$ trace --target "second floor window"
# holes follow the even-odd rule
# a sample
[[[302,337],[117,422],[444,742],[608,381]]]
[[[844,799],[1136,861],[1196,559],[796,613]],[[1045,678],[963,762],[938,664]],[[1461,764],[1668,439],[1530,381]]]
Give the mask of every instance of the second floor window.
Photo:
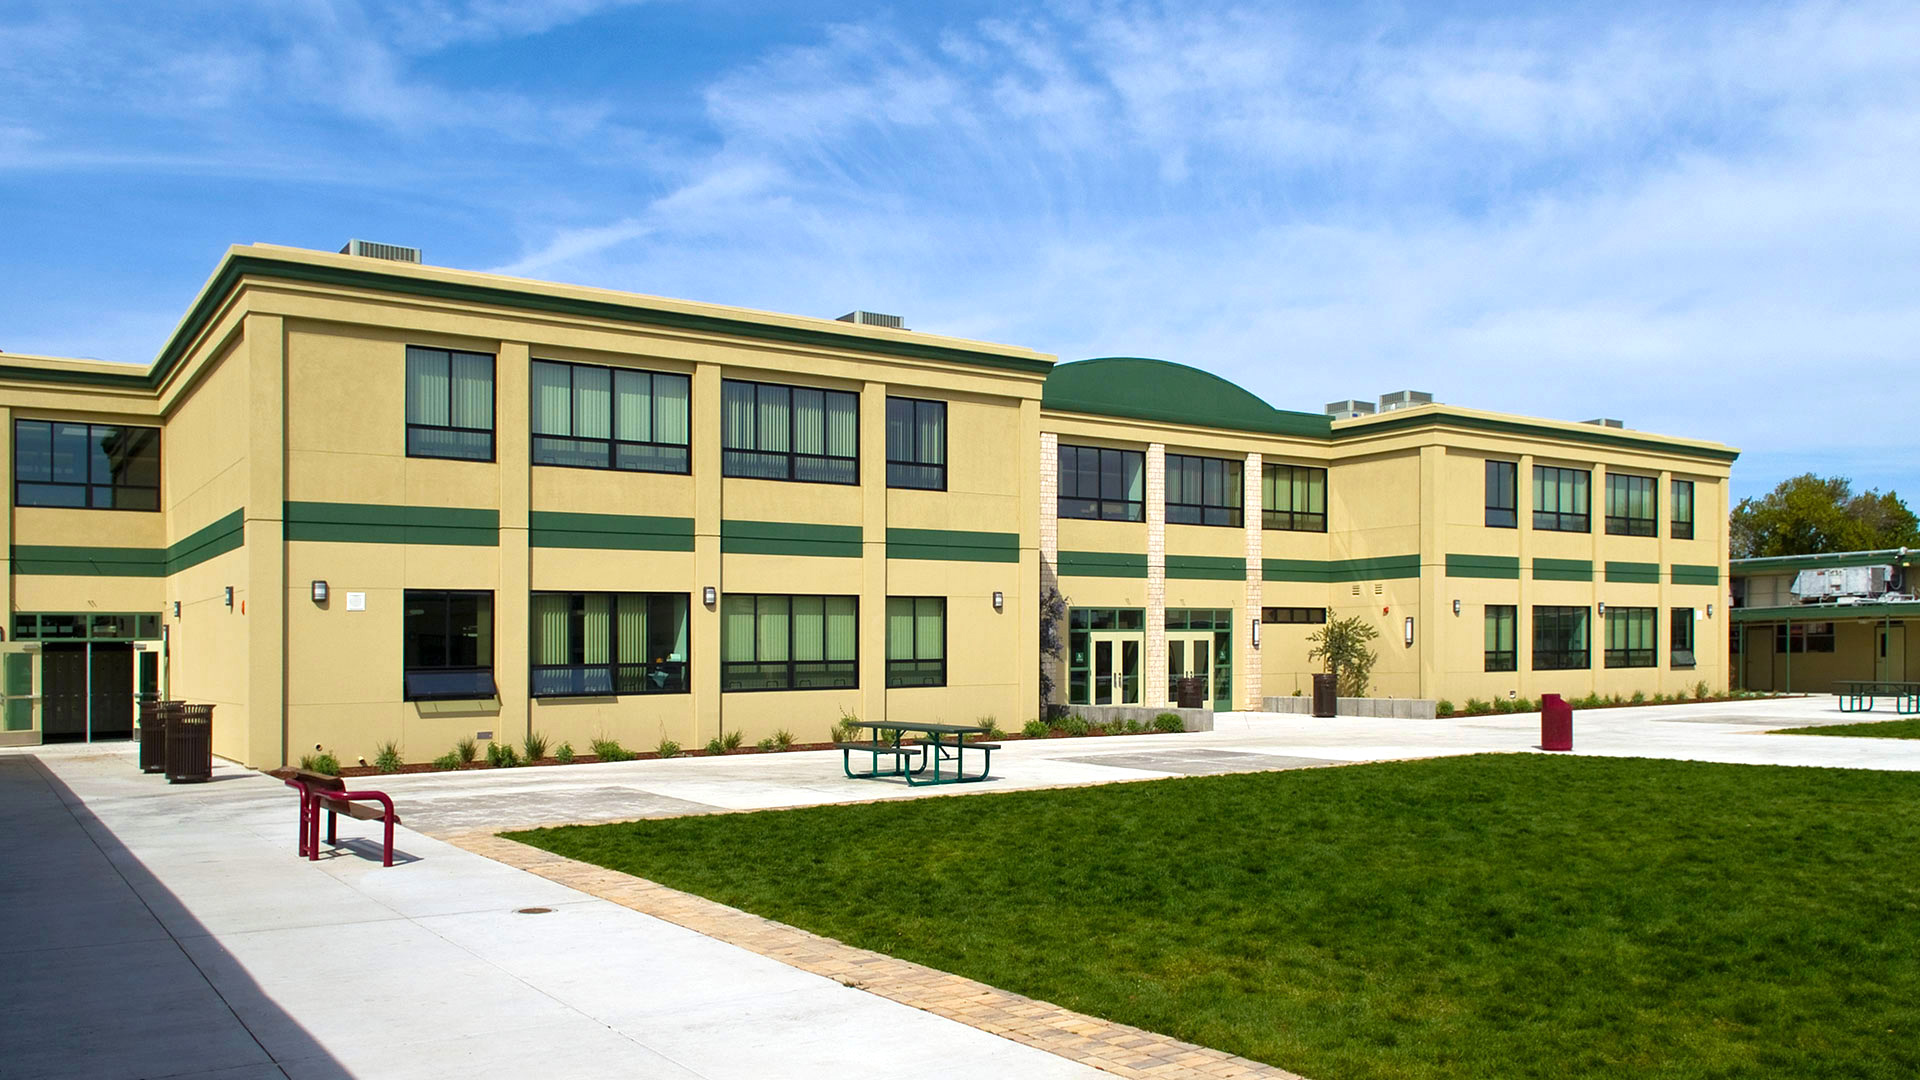
[[[1166,519],[1168,523],[1238,527],[1243,524],[1244,462],[1168,453],[1165,457],[1166,483]]]
[[[1644,668],[1657,666],[1657,609],[1648,607],[1610,607],[1606,613],[1606,635],[1605,666],[1609,668]]]
[[[678,594],[537,592],[531,595],[531,696],[607,696],[658,693],[680,693],[688,691],[688,595]]]
[[[1590,667],[1588,628],[1589,609],[1583,606],[1535,606],[1533,610],[1533,670],[1583,670]]]
[[[858,395],[848,392],[729,380],[722,383],[722,468],[723,476],[858,485]]]
[[[158,511],[159,507],[160,461],[160,430],[155,428],[22,419],[16,421],[14,449],[15,489],[14,497],[16,506]]]
[[[887,602],[887,687],[946,686],[946,605],[943,597],[888,597]]]
[[[1144,453],[1137,451],[1061,445],[1058,449],[1058,517],[1137,522],[1144,520]]]
[[[532,460],[535,464],[621,470],[688,473],[689,378],[685,375],[536,360],[531,368]]]
[[[1606,532],[1610,535],[1657,536],[1656,478],[1616,474],[1609,472],[1606,477]]]
[[[403,684],[405,700],[475,699],[490,698],[497,694],[493,676],[493,594],[489,591],[436,590],[408,590],[404,592]]]
[[[1489,460],[1485,464],[1485,525],[1489,527],[1517,528],[1517,464],[1509,461]]]
[[[495,359],[493,355],[408,346],[406,352],[406,456],[485,461],[494,460],[494,387]]]
[[[857,598],[850,596],[756,595],[729,594],[721,599],[722,660],[720,688],[724,691],[843,689],[858,687]]]
[[[1484,652],[1484,670],[1488,672],[1511,672],[1517,670],[1517,607],[1512,605],[1488,605],[1485,609]]]
[[[1695,486],[1692,481],[1674,480],[1671,484],[1671,512],[1670,535],[1672,539],[1692,539],[1694,535],[1694,498]]]
[[[1547,466],[1534,466],[1533,528],[1537,530],[1580,532],[1590,532],[1590,476],[1587,471]]]
[[[1327,528],[1326,507],[1326,469],[1303,466],[1270,464],[1263,467],[1262,480],[1262,524],[1265,529],[1295,531],[1325,532]]]
[[[946,466],[946,402],[890,397],[886,401],[887,486],[895,488],[945,490],[947,485]]]

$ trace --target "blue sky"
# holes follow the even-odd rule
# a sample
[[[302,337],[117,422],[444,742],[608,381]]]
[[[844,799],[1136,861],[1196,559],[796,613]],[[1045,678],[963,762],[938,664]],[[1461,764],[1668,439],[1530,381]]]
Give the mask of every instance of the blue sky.
[[[1491,4],[1107,4],[623,3],[594,0],[274,0],[160,3],[12,1],[0,16],[0,212],[7,224],[0,350],[149,361],[227,244],[264,241],[336,250],[349,236],[418,245],[432,263],[828,317],[858,307],[903,314],[913,328],[1033,346],[1063,358],[1148,354],[1214,370],[1286,409],[1411,387],[1457,404],[1567,419],[1611,415],[1643,429],[1740,445],[1737,496],[1809,469],[1920,497],[1920,426],[1910,419],[1920,347],[1920,10],[1905,3],[1510,5]]]

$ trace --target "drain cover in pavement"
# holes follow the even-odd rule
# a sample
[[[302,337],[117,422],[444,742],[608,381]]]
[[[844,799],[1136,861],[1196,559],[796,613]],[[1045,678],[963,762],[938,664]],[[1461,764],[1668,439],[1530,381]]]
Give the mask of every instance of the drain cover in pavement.
[[[1118,753],[1058,759],[1081,763],[1187,775],[1199,775],[1280,770],[1334,764],[1330,759],[1323,759],[1204,749],[1187,749],[1129,753]]]

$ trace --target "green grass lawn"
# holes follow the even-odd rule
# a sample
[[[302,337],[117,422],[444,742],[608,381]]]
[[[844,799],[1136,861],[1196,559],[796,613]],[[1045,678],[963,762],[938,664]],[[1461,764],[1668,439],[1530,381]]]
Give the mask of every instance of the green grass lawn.
[[[1920,775],[1617,759],[1500,755],[549,829],[511,835],[547,850],[652,879],[793,925],[1083,1011],[1282,1066],[1317,1080],[1388,1077],[1892,1077],[1920,1076]]]
[[[1827,725],[1778,730],[1770,733],[1913,739],[1920,739],[1920,717],[1910,717],[1902,719],[1864,722],[1838,725]]]

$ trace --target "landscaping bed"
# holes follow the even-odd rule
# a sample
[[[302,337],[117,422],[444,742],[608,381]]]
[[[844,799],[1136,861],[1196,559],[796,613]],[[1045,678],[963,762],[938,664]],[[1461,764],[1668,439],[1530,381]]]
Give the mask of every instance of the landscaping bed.
[[[1920,890],[1909,869],[1920,835],[1920,775],[1627,759],[1496,755],[534,830],[509,835],[538,847],[683,889],[792,925],[1085,1012],[1271,1063],[1313,1078],[1650,1077],[1914,1077],[1920,1063]]]
[[[1707,704],[1771,699],[1792,696],[1770,692],[1736,690],[1725,694],[1708,694],[1703,683],[1693,692],[1646,696],[1642,691],[1629,695],[1614,694],[1607,696],[1591,693],[1581,698],[1569,698],[1568,703],[1574,710],[1585,710],[1679,704]],[[1483,700],[1471,697],[1463,706],[1456,707],[1451,701],[1443,699],[1436,704],[1436,717],[1445,718],[1536,712],[1541,707],[1537,700],[1525,698]]]

